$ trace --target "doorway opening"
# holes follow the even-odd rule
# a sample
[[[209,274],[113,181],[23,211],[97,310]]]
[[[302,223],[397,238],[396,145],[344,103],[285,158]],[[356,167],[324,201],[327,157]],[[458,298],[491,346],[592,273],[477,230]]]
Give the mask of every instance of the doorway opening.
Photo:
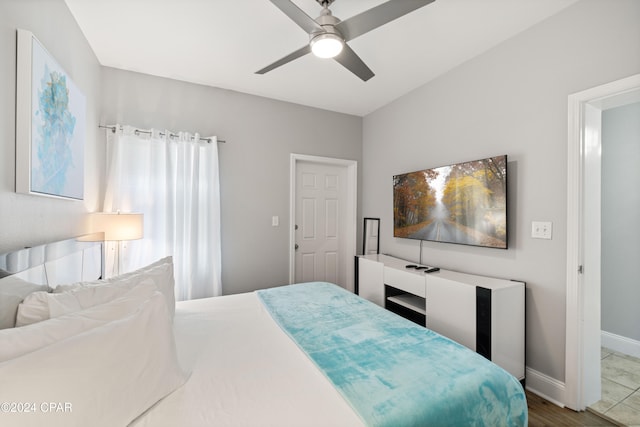
[[[601,299],[600,267],[601,259],[601,121],[602,111],[635,102],[640,101],[640,74],[574,94],[569,96],[568,179],[567,204],[567,277],[565,379],[565,405],[570,408],[579,411],[598,401],[601,395]]]

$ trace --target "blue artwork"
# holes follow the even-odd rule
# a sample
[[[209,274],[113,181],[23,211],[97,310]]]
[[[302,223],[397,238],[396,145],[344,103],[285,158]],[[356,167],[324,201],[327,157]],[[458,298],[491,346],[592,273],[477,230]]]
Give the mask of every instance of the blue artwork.
[[[51,58],[43,47],[34,38],[32,56],[33,60],[32,67],[31,168],[31,192],[77,199],[83,199],[84,185],[84,144],[85,98],[55,61]]]

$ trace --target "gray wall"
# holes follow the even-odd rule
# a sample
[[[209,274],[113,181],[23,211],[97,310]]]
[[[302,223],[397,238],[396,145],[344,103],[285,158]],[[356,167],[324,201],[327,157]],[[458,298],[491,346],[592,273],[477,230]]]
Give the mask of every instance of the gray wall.
[[[381,251],[418,262],[419,241],[392,238],[392,176],[399,173],[502,154],[509,155],[509,250],[500,250],[430,242],[423,243],[423,262],[453,270],[527,281],[527,366],[558,381],[564,381],[565,347],[567,140],[568,95],[640,72],[640,2],[633,0],[602,1],[584,0],[468,62],[430,83],[365,117],[363,147],[363,216],[381,217]],[[532,220],[553,221],[553,240],[539,240],[530,238]]]
[[[602,117],[602,276],[601,288],[602,330],[618,335],[640,341],[640,311],[638,307],[640,300],[640,279],[637,270],[637,262],[640,258],[640,193],[637,188],[640,181],[640,103],[637,103],[604,111]]]
[[[225,294],[237,293],[288,283],[289,261],[289,165],[291,153],[340,158],[361,161],[362,139],[362,118],[311,108],[246,94],[109,68],[103,68],[103,81],[102,124],[122,123],[144,128],[155,127],[198,132],[202,135],[216,135],[228,142],[218,144],[220,165],[222,220],[222,287]],[[280,217],[280,227],[271,227],[271,218],[276,215]]]
[[[96,210],[98,205],[102,162],[98,162],[99,150],[97,131],[101,68],[95,56],[62,0],[1,0],[0,5],[0,73],[0,144],[0,252],[86,233],[86,212]],[[15,193],[15,101],[16,79],[16,28],[30,30],[65,70],[86,97],[87,110],[85,158],[85,201],[69,201]]]

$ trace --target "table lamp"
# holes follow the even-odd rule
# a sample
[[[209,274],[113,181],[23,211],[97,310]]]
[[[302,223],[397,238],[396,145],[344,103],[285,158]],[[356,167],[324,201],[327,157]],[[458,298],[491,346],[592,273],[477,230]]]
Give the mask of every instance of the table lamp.
[[[113,212],[111,213],[103,212],[91,214],[91,223],[93,232],[104,232],[104,241],[112,241],[117,243],[115,246],[115,275],[120,275],[120,248],[122,241],[136,240],[143,238],[143,214],[139,213],[129,213]]]

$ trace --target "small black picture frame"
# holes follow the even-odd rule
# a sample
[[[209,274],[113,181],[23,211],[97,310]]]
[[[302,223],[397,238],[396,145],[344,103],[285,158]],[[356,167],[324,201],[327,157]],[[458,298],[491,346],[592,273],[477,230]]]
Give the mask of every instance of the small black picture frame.
[[[363,234],[363,255],[374,254],[380,254],[380,242],[379,238],[380,234],[380,218],[364,217]]]

